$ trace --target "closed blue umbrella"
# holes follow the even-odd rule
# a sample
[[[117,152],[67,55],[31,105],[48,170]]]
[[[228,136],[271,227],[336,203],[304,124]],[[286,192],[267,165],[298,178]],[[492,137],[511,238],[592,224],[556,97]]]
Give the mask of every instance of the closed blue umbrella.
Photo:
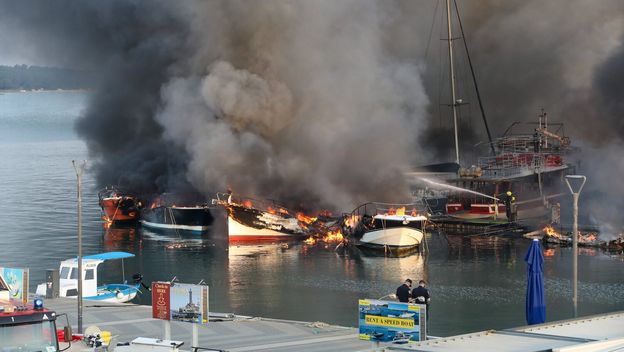
[[[525,257],[525,261],[528,263],[526,302],[526,320],[529,325],[544,323],[546,319],[546,313],[543,278],[543,267],[544,259],[539,240],[534,239]]]

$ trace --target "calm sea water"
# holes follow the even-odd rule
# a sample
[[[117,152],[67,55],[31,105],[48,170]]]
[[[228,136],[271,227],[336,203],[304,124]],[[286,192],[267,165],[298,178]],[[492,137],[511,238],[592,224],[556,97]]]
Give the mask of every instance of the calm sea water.
[[[210,309],[214,311],[357,326],[357,298],[378,298],[394,291],[405,278],[427,279],[432,297],[429,334],[441,336],[494,328],[498,329],[524,325],[526,265],[523,259],[530,241],[522,239],[429,235],[429,253],[399,259],[335,253],[333,245],[308,246],[294,243],[287,248],[274,244],[230,246],[222,240],[210,241],[209,237],[225,238],[224,226],[217,224],[210,235],[194,239],[144,232],[139,229],[102,229],[93,175],[87,173],[84,180],[83,217],[84,254],[118,250],[133,252],[137,257],[126,261],[126,275],[141,272],[147,281],[168,280],[176,276],[180,282],[196,283],[203,279],[210,285]],[[59,261],[75,255],[77,250],[76,177],[70,161],[88,159],[85,144],[73,133],[73,123],[87,104],[88,92],[8,92],[0,94],[0,251],[0,266],[29,267],[31,275],[31,291],[44,279],[45,269],[58,267]],[[579,261],[579,314],[584,315],[624,309],[624,258],[592,249],[581,249]],[[546,249],[545,278],[548,320],[569,319],[572,315],[571,292],[571,249],[567,248]],[[101,275],[101,280],[120,281],[121,272],[119,263],[105,263]],[[137,303],[149,304],[149,294],[142,294]]]

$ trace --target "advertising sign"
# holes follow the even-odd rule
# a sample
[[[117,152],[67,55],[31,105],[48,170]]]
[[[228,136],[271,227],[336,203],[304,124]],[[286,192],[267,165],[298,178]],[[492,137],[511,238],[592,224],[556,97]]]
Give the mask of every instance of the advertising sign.
[[[202,324],[208,322],[209,315],[208,312],[208,286],[204,285],[199,285],[175,283],[175,285],[171,286],[170,301],[171,305],[170,309],[171,313],[171,320],[177,321],[192,322]]]
[[[152,308],[153,318],[155,319],[170,320],[170,290],[171,284],[168,282],[152,282]]]
[[[358,304],[359,318],[359,338],[363,340],[387,342],[397,341],[401,340],[422,341],[426,339],[426,305],[395,302],[366,299],[361,299]]]
[[[9,288],[9,297],[12,299],[20,300],[24,303],[27,303],[28,299],[29,285],[29,268],[0,268],[0,274]]]

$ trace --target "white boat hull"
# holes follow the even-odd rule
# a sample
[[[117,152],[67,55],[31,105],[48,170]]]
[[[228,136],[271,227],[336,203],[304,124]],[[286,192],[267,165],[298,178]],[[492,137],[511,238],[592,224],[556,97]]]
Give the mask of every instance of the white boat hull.
[[[144,220],[139,221],[143,226],[148,227],[153,229],[168,230],[179,230],[197,232],[203,232],[207,231],[210,227],[209,226],[193,225],[166,224],[160,223],[151,222]]]
[[[256,240],[287,239],[301,237],[299,236],[266,228],[259,229],[247,226],[237,221],[230,216],[228,216],[228,234],[230,240]]]
[[[376,230],[366,232],[359,241],[361,245],[368,246],[390,247],[403,248],[416,247],[422,242],[424,235],[422,231],[411,227],[393,227],[389,228]]]

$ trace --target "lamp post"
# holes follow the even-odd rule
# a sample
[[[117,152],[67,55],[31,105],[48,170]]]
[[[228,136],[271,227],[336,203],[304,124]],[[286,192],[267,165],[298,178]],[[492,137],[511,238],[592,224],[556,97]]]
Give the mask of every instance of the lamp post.
[[[83,318],[82,311],[83,306],[82,293],[82,281],[83,277],[82,264],[82,206],[81,187],[82,177],[86,164],[86,160],[78,167],[73,159],[72,162],[77,178],[77,208],[78,218],[77,222],[78,232],[78,286],[77,302],[78,306],[78,333],[81,334],[83,325],[82,318]]]
[[[573,277],[572,281],[573,287],[573,295],[572,299],[573,303],[573,316],[577,318],[578,294],[577,295],[578,287],[578,216],[578,200],[581,192],[586,181],[586,177],[582,175],[566,175],[566,182],[573,197],[573,228],[572,232],[573,254]],[[572,183],[576,184],[575,191],[572,186]]]

